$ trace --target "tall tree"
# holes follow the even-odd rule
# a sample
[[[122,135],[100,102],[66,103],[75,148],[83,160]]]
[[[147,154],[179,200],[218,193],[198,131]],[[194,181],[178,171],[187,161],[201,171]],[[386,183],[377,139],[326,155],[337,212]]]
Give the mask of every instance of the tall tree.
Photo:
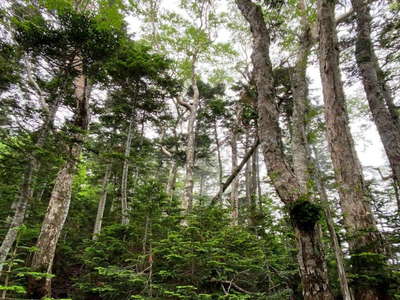
[[[90,115],[89,110],[89,98],[92,85],[89,81],[88,74],[99,69],[97,63],[113,54],[113,50],[118,46],[117,33],[113,25],[107,30],[101,30],[98,21],[88,13],[84,11],[85,5],[80,6],[76,1],[72,3],[65,3],[63,9],[56,10],[56,21],[46,20],[43,15],[21,21],[17,38],[21,40],[29,51],[39,55],[50,62],[57,62],[68,70],[66,76],[70,77],[72,93],[70,96],[74,102],[71,106],[74,112],[73,121],[69,123],[67,131],[69,140],[65,144],[66,150],[64,162],[57,175],[51,195],[48,207],[37,242],[38,251],[34,254],[31,265],[34,271],[50,273],[52,268],[57,243],[68,213],[71,196],[72,181],[80,156],[88,127]],[[38,280],[32,276],[29,281],[28,295],[35,297],[43,297],[50,294],[50,278]],[[43,7],[44,12],[48,8],[53,9],[51,2],[49,7]],[[58,22],[57,26],[52,22]]]
[[[374,217],[369,204],[369,199],[360,164],[354,146],[348,123],[348,116],[339,66],[339,57],[334,13],[335,9],[335,2],[327,0],[318,0],[319,50],[320,70],[325,107],[325,117],[327,132],[327,137],[340,197],[341,206],[343,211],[345,226],[349,237],[348,240],[352,257],[352,264],[353,272],[357,277],[355,288],[355,299],[384,299],[385,290],[373,282],[365,282],[364,276],[374,270],[381,272],[384,266],[382,242],[380,234],[377,229]],[[373,263],[367,263],[364,258],[366,253],[375,258]]]
[[[391,113],[390,107],[393,105],[393,99],[383,71],[380,66],[376,56],[371,36],[371,26],[372,18],[370,14],[370,6],[369,1],[359,0],[352,0],[352,5],[355,12],[357,24],[357,34],[355,52],[356,60],[372,115],[377,128],[392,170],[394,181],[398,191],[400,188],[400,125],[396,112]]]
[[[260,7],[249,0],[236,0],[237,5],[250,25],[253,38],[253,50],[252,59],[254,71],[254,75],[258,96],[257,108],[259,116],[258,123],[258,132],[264,156],[272,182],[281,200],[288,205],[292,206],[292,218],[295,229],[298,248],[298,258],[303,288],[304,299],[333,299],[329,287],[327,274],[324,265],[324,261],[319,241],[319,233],[317,225],[319,211],[309,200],[303,201],[305,195],[301,193],[302,189],[298,180],[290,166],[282,146],[282,139],[278,119],[278,113],[275,102],[275,95],[273,86],[272,67],[269,56],[269,33]],[[310,222],[306,224],[296,217],[296,212],[307,210],[307,206],[316,212]]]

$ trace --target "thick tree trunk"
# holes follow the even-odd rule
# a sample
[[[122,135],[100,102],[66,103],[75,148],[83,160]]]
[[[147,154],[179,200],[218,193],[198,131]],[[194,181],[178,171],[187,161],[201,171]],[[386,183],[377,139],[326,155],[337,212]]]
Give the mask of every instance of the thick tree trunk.
[[[108,191],[107,187],[109,180],[110,177],[112,164],[111,163],[107,165],[105,173],[102,182],[102,189],[97,212],[94,228],[92,239],[96,240],[98,235],[100,234],[102,226],[102,222],[104,214],[105,207],[107,196]]]
[[[275,102],[275,94],[273,86],[272,67],[269,56],[269,33],[260,7],[249,0],[235,0],[243,15],[249,23],[253,37],[253,48],[252,59],[258,96],[258,102],[257,106],[259,118],[258,122],[259,130],[259,136],[265,160],[271,180],[278,194],[283,202],[287,204],[299,200],[302,196],[300,184],[289,164],[283,150],[282,143],[281,132],[278,119],[279,115]],[[319,231],[316,225],[316,220],[306,229],[298,225],[298,220],[292,219],[295,226],[296,239],[299,252],[298,259],[303,290],[304,299],[334,299],[330,291],[322,253],[318,242],[319,238]]]
[[[127,137],[125,147],[123,167],[122,173],[121,184],[121,224],[125,225],[129,224],[129,209],[127,195],[128,174],[129,168],[129,159],[131,148],[133,133],[133,125],[134,121],[133,117],[130,121],[128,129]]]
[[[185,184],[182,202],[182,208],[185,214],[187,214],[191,212],[193,205],[193,188],[194,184],[193,177],[193,172],[195,161],[195,140],[196,138],[195,125],[197,117],[197,113],[200,99],[199,94],[196,77],[195,66],[196,59],[194,56],[193,61],[192,80],[191,85],[193,90],[192,105],[188,104],[190,107],[190,113],[189,117],[187,133],[188,135],[187,139],[186,158],[186,163]]]
[[[353,273],[363,276],[369,274],[371,269],[377,267],[365,262],[359,254],[367,252],[374,256],[378,262],[378,258],[382,251],[382,242],[370,207],[361,167],[354,146],[348,123],[348,118],[339,65],[339,57],[334,15],[335,2],[330,0],[318,0],[319,39],[320,47],[319,52],[321,78],[325,105],[325,116],[327,131],[327,137],[339,192],[342,210],[343,210],[345,227],[350,238],[348,240],[353,262]],[[380,299],[384,297],[378,287],[371,284],[362,283],[363,287],[357,287],[356,281],[355,298],[364,300]]]
[[[325,217],[329,233],[331,240],[331,244],[334,251],[336,260],[339,279],[343,300],[353,300],[354,298],[350,290],[344,264],[344,259],[342,250],[339,241],[335,228],[333,219],[331,211],[331,207],[326,190],[325,184],[323,180],[320,172],[321,168],[320,166],[318,152],[314,147],[313,151],[315,158],[313,177],[317,187],[321,202],[324,208]]]
[[[397,186],[400,187],[400,127],[397,121],[392,118],[389,108],[386,104],[390,106],[393,102],[391,94],[389,89],[386,85],[384,78],[380,78],[383,73],[379,66],[371,38],[371,23],[372,19],[370,14],[368,1],[362,0],[352,0],[352,5],[356,14],[357,26],[357,38],[355,56],[356,54],[356,60],[370,108],[382,142],[392,169],[394,180]]]
[[[31,266],[34,271],[51,273],[53,261],[58,240],[64,225],[68,213],[71,197],[72,180],[76,172],[76,167],[79,160],[86,132],[89,122],[89,97],[90,87],[85,76],[81,74],[74,79],[74,93],[77,111],[74,117],[74,126],[79,127],[79,132],[72,133],[72,141],[69,145],[69,150],[68,157],[63,166],[57,175],[51,195],[47,211],[43,221],[41,229],[36,246],[38,249],[35,253],[32,260]],[[31,277],[28,281],[28,288],[27,293],[29,297],[36,298],[40,298],[51,295],[51,279],[38,279]],[[80,73],[82,70],[82,64],[76,68]],[[81,63],[81,59],[77,57],[76,61]]]

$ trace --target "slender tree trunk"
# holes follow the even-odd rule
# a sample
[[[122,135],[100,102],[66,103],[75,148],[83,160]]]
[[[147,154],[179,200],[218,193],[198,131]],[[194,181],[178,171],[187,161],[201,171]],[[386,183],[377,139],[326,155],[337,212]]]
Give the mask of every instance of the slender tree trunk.
[[[98,207],[94,229],[92,239],[96,240],[98,235],[100,234],[102,226],[102,222],[104,214],[105,207],[107,196],[108,190],[107,188],[111,172],[112,163],[111,165],[111,163],[107,165],[105,173],[102,182],[102,187],[101,196],[99,202]]]
[[[272,67],[269,56],[269,33],[260,7],[249,0],[235,0],[243,15],[249,23],[253,37],[253,48],[252,59],[258,96],[258,116],[259,136],[265,160],[271,180],[279,196],[283,202],[287,204],[295,201],[301,198],[302,194],[300,184],[292,170],[283,151],[282,142],[281,131],[278,120],[279,116],[275,103],[275,94],[273,86]],[[324,265],[324,261],[322,252],[320,248],[318,226],[315,226],[317,220],[313,221],[307,229],[303,228],[296,220],[292,220],[295,227],[297,246],[299,251],[298,256],[304,299],[308,300],[323,299],[333,299],[328,283],[328,279]]]
[[[23,224],[25,217],[27,208],[33,197],[33,182],[37,172],[40,167],[40,163],[37,154],[35,152],[30,155],[24,175],[23,181],[19,198],[16,203],[15,212],[9,228],[0,248],[0,274],[3,268],[3,265],[17,236],[19,227]],[[58,109],[59,98],[53,104],[46,115],[44,122],[39,131],[37,139],[34,145],[34,148],[39,149],[44,145]]]
[[[134,119],[133,117],[130,121],[128,129],[127,137],[125,146],[124,159],[122,176],[121,181],[121,215],[122,213],[121,224],[125,225],[129,224],[129,209],[127,195],[128,174],[129,168],[129,159],[131,148],[133,133],[133,127]]]
[[[257,149],[255,149],[251,159],[251,170],[250,191],[250,203],[249,210],[250,208],[249,221],[249,225],[253,226],[257,223],[256,219],[257,211],[257,156],[256,158]],[[257,139],[257,135],[255,138]]]
[[[196,137],[195,126],[200,98],[197,84],[195,68],[196,59],[195,55],[192,60],[193,67],[192,74],[192,80],[191,84],[193,91],[192,103],[190,106],[190,114],[188,124],[187,134],[188,134],[187,140],[186,157],[186,165],[185,184],[183,197],[182,202],[182,208],[186,214],[190,213],[192,209],[193,205],[193,188],[194,184],[193,177],[193,172],[195,161],[195,141]]]
[[[238,197],[239,191],[239,176],[235,176],[233,180],[231,193],[230,198],[232,213],[232,221],[233,225],[238,225],[239,209],[239,201]],[[236,169],[238,165],[238,152],[237,145],[238,133],[236,128],[235,127],[232,131],[231,147],[232,157],[232,171],[231,169],[232,175]]]
[[[382,264],[378,259],[382,253],[382,241],[376,226],[369,202],[360,163],[356,154],[348,123],[348,118],[339,65],[339,57],[334,15],[335,2],[328,0],[318,0],[319,39],[320,47],[319,52],[321,78],[325,105],[325,116],[327,131],[327,137],[339,192],[341,204],[344,215],[344,221],[347,232],[350,237],[348,241],[353,263],[353,273],[363,276],[369,274],[371,269],[380,268]],[[355,281],[355,298],[364,300],[383,299],[382,291],[372,283],[359,282]],[[370,253],[377,260],[374,266],[364,261],[360,253]]]
[[[0,250],[0,274],[1,274],[4,264],[11,249],[17,237],[19,228],[23,223],[26,211],[27,206],[32,196],[32,188],[31,188],[33,172],[36,167],[36,159],[32,158],[31,159],[25,171],[21,192],[21,194],[19,198],[16,206],[14,215],[8,231],[1,245]]]
[[[38,238],[36,246],[38,249],[35,253],[32,260],[31,266],[34,271],[51,273],[56,247],[68,213],[71,197],[72,182],[81,153],[82,145],[85,139],[85,133],[88,128],[89,120],[89,95],[90,87],[85,76],[81,74],[74,79],[74,91],[77,111],[74,117],[74,126],[80,129],[79,132],[72,133],[73,136],[72,141],[69,145],[69,150],[68,157],[58,173],[54,185],[51,195],[47,211],[42,224],[41,231]],[[40,298],[51,295],[51,279],[37,279],[31,276],[28,280],[28,288],[27,293],[29,297],[36,298]],[[81,64],[75,69],[80,72],[83,68]],[[81,59],[76,56],[76,61],[81,63]]]
[[[356,61],[358,66],[369,105],[371,111],[391,167],[396,185],[400,188],[400,127],[396,119],[392,118],[389,108],[391,103],[393,103],[392,97],[389,89],[386,84],[385,80],[379,74],[383,73],[379,66],[371,38],[371,23],[372,19],[369,10],[369,5],[367,1],[363,0],[352,0],[352,5],[356,14],[357,26],[356,57]]]
[[[217,151],[218,169],[218,174],[219,188],[220,190],[223,184],[223,166],[221,157],[220,144],[219,138],[218,135],[217,120],[214,120],[214,136],[216,144]],[[219,199],[220,201],[222,205],[222,197]]]
[[[246,164],[244,173],[245,179],[245,195],[246,203],[245,205],[247,210],[249,210],[251,205],[251,167],[252,169],[250,157],[248,162]],[[246,134],[245,145],[245,151],[248,152],[249,146],[249,133]]]
[[[257,189],[258,199],[259,211],[261,212],[263,211],[262,198],[262,192],[260,174],[260,165],[259,154],[259,150],[258,147],[255,151],[254,155],[256,162],[257,169],[256,171]]]

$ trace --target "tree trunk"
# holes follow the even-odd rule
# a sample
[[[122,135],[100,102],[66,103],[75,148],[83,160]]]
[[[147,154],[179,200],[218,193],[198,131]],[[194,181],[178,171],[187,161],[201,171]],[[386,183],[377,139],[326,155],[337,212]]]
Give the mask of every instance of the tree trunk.
[[[176,161],[175,159],[172,163],[171,168],[169,173],[167,186],[166,190],[167,194],[171,196],[172,198],[174,195],[175,187],[176,183],[176,179],[178,166]]]
[[[223,166],[221,157],[220,144],[218,135],[217,120],[214,120],[214,136],[216,144],[217,153],[218,167],[218,174],[219,188],[220,190],[223,184]],[[222,205],[222,198],[219,199],[221,203]]]
[[[251,158],[251,170],[250,191],[250,196],[249,217],[249,225],[251,226],[255,226],[257,222],[256,220],[257,210],[257,158],[256,156],[257,150],[256,148]],[[257,135],[255,138],[257,139]]]
[[[246,164],[244,173],[245,181],[245,197],[246,201],[245,204],[247,211],[249,211],[251,203],[251,167],[252,169],[250,157],[248,162]],[[245,151],[248,152],[249,146],[249,133],[246,134],[245,145]]]
[[[195,68],[196,59],[195,55],[192,60],[193,67],[191,84],[193,91],[193,95],[192,100],[193,102],[190,106],[190,114],[188,124],[187,134],[188,134],[187,140],[186,157],[186,165],[185,184],[183,197],[182,202],[182,208],[185,214],[189,214],[192,210],[193,204],[193,188],[194,184],[193,179],[193,172],[195,161],[195,141],[196,137],[195,126],[200,98],[197,84]]]
[[[21,192],[19,199],[15,208],[15,212],[13,217],[8,231],[1,245],[0,250],[0,274],[1,274],[3,267],[9,253],[17,237],[19,228],[23,223],[27,207],[32,197],[32,191],[33,193],[32,184],[32,178],[34,171],[36,167],[36,159],[32,157],[25,171]]]
[[[339,66],[339,57],[334,15],[335,2],[328,0],[318,0],[319,39],[320,47],[319,52],[321,78],[325,105],[325,115],[328,143],[334,168],[346,230],[350,238],[348,239],[353,265],[353,273],[361,276],[369,274],[371,270],[383,267],[383,263],[377,260],[382,251],[382,241],[376,226],[370,207],[361,167],[354,146],[348,123],[348,117]],[[355,280],[355,298],[365,300],[382,299],[381,291],[373,284]],[[364,262],[361,253],[371,253],[379,266]]]
[[[110,177],[112,164],[111,163],[107,165],[105,173],[102,182],[102,188],[100,200],[98,206],[98,207],[94,229],[92,239],[96,240],[98,235],[100,234],[102,226],[102,222],[104,214],[105,207],[107,196],[108,191],[107,187],[109,180]]]
[[[354,300],[353,296],[350,290],[348,281],[344,265],[344,261],[343,254],[337,235],[335,228],[331,211],[331,206],[326,192],[326,188],[320,172],[321,168],[319,161],[318,151],[314,148],[313,151],[315,158],[314,169],[313,176],[319,193],[320,199],[324,208],[325,217],[329,233],[331,240],[331,244],[334,251],[337,264],[338,273],[339,279],[343,300]]]
[[[10,226],[0,248],[0,274],[3,268],[3,265],[17,236],[19,227],[23,224],[27,208],[33,196],[33,182],[37,172],[40,167],[40,163],[37,154],[35,152],[30,155],[24,175],[23,181],[20,194]],[[39,149],[43,146],[47,138],[49,132],[54,122],[55,116],[59,106],[59,99],[57,98],[50,108],[45,117],[44,122],[39,130],[38,136],[33,148]]]
[[[273,86],[272,67],[269,56],[269,33],[260,7],[249,0],[235,0],[243,15],[249,23],[253,37],[253,48],[252,59],[258,96],[258,132],[265,160],[271,180],[279,196],[284,203],[288,204],[300,199],[302,196],[300,184],[289,164],[283,150],[282,144],[281,131],[278,120],[279,114],[275,102],[275,94]],[[319,238],[319,230],[315,220],[305,228],[298,221],[292,217],[292,221],[295,227],[297,246],[299,251],[298,256],[304,299],[310,300],[321,299],[334,299],[330,291],[322,253],[318,242]]]
[[[42,224],[41,231],[38,238],[36,246],[38,249],[35,253],[32,260],[31,266],[34,271],[51,273],[53,261],[58,240],[64,225],[68,213],[71,197],[72,182],[81,153],[82,145],[84,141],[89,122],[89,94],[90,88],[85,75],[81,74],[74,78],[74,94],[76,101],[76,112],[74,116],[74,126],[80,130],[72,133],[72,141],[69,145],[69,150],[68,157],[63,166],[57,175],[51,195],[47,211]],[[31,276],[28,280],[28,286],[27,293],[29,297],[36,298],[41,298],[47,296],[51,296],[51,279],[37,279]],[[76,57],[77,63],[80,63],[76,70],[81,72],[83,68],[81,59]]]
[[[129,224],[129,211],[127,195],[128,174],[129,166],[129,159],[131,148],[133,133],[133,128],[134,118],[132,117],[129,124],[126,142],[125,147],[123,167],[123,169],[121,181],[121,215],[122,213],[121,224],[125,225]]]
[[[262,192],[260,174],[260,168],[259,153],[259,149],[258,147],[255,151],[254,156],[256,160],[256,164],[257,168],[256,172],[257,180],[257,189],[258,199],[259,211],[262,212],[263,212],[262,198]]]
[[[356,57],[356,61],[358,66],[369,105],[371,111],[392,170],[395,184],[400,188],[400,127],[396,119],[392,118],[389,108],[393,100],[389,89],[383,77],[383,73],[379,66],[378,62],[371,39],[371,23],[372,19],[369,10],[369,4],[364,0],[352,0],[352,5],[356,14],[357,26]],[[398,115],[394,112],[395,116]]]
[[[233,180],[230,198],[232,213],[232,221],[233,225],[238,225],[239,209],[239,202],[238,198],[239,190],[239,176],[235,176]],[[238,164],[238,152],[237,145],[238,133],[236,128],[235,127],[232,131],[231,147],[232,157],[232,175]]]

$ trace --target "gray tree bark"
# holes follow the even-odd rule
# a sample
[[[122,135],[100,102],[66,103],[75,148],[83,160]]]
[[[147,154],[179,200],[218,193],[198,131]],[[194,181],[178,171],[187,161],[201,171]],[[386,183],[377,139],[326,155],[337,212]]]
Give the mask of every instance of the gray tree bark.
[[[331,241],[332,248],[334,249],[338,272],[340,285],[342,294],[344,300],[354,300],[354,298],[349,287],[349,284],[345,269],[344,263],[344,259],[343,254],[339,241],[335,228],[333,219],[331,206],[326,190],[325,184],[322,179],[320,161],[317,149],[313,148],[313,152],[315,159],[313,175],[324,210],[327,225]]]
[[[272,67],[269,56],[269,32],[266,26],[262,12],[260,7],[249,0],[235,0],[243,15],[249,23],[253,37],[253,48],[252,59],[258,96],[258,102],[257,106],[259,118],[258,122],[259,130],[258,132],[265,160],[271,180],[279,196],[283,202],[287,204],[296,201],[302,196],[300,184],[289,164],[283,150],[281,132],[278,119],[279,115],[275,102],[275,93],[273,85],[272,71]],[[313,226],[312,230],[304,230],[295,224],[296,239],[299,252],[298,259],[303,289],[303,294],[305,299],[334,299],[329,288],[328,279],[324,265],[324,259],[318,242],[319,238],[319,231],[317,226]]]
[[[108,191],[109,190],[107,188],[111,173],[111,169],[112,165],[111,163],[106,166],[106,170],[102,181],[102,189],[97,212],[94,228],[92,239],[96,240],[98,235],[101,233],[102,223]]]
[[[383,76],[383,72],[380,67],[375,52],[371,38],[371,24],[372,20],[369,7],[369,1],[363,0],[352,0],[352,5],[355,12],[357,24],[357,37],[355,53],[356,60],[372,115],[377,128],[386,153],[392,170],[394,181],[398,190],[400,187],[400,127],[397,114],[393,108],[391,109],[393,102],[392,96]]]
[[[232,218],[232,224],[234,225],[238,225],[239,209],[239,201],[238,197],[239,193],[239,178],[237,175],[233,180],[231,192],[230,197],[231,206],[232,214],[231,212]],[[233,173],[236,168],[237,168],[238,164],[238,153],[237,144],[238,136],[238,132],[237,128],[233,128],[231,134],[231,141],[230,141],[232,157],[231,155],[231,172]],[[239,119],[238,117],[237,115],[237,119]]]
[[[193,172],[195,161],[195,140],[196,138],[195,125],[197,117],[197,113],[200,99],[199,94],[196,77],[195,64],[197,59],[196,56],[193,56],[192,61],[193,66],[191,84],[193,91],[192,104],[185,103],[188,105],[190,113],[189,118],[187,132],[188,135],[187,140],[186,156],[185,177],[185,184],[183,196],[182,201],[182,208],[185,214],[189,214],[192,210],[193,204],[193,189],[194,185],[193,178]]]
[[[123,169],[121,181],[121,225],[125,225],[129,224],[129,211],[127,189],[128,179],[129,163],[129,159],[131,148],[133,133],[133,127],[134,119],[133,116],[129,123],[128,131],[127,136],[125,147],[124,158]]]
[[[44,218],[39,236],[36,245],[38,249],[35,253],[32,260],[31,266],[34,271],[51,273],[57,243],[67,217],[70,204],[72,183],[73,177],[76,172],[76,167],[79,160],[83,143],[85,139],[85,133],[88,127],[89,121],[89,96],[90,88],[86,76],[79,74],[74,80],[74,94],[76,101],[76,106],[77,110],[74,116],[74,126],[80,129],[79,132],[72,133],[73,137],[69,147],[68,157],[57,175],[51,195],[47,211]],[[40,298],[51,295],[51,279],[36,279],[32,277],[28,279],[28,286],[27,293],[29,297],[36,298]],[[76,57],[76,61],[79,66],[76,68],[78,72],[82,71],[81,59]]]
[[[216,144],[217,155],[218,167],[218,173],[219,188],[220,190],[223,185],[223,167],[220,148],[220,143],[218,135],[218,131],[217,120],[214,120],[214,136]],[[218,199],[220,200],[221,203],[222,201],[222,199]]]
[[[257,106],[259,118],[258,123],[260,140],[269,175],[277,193],[284,203],[288,204],[297,200],[302,196],[300,185],[298,180],[292,170],[283,151],[282,142],[281,131],[278,120],[279,115],[275,103],[275,94],[273,86],[272,67],[269,55],[269,33],[260,7],[249,0],[235,0],[243,15],[249,23],[253,37],[253,51],[252,58],[256,85],[258,96],[258,102]],[[303,290],[304,299],[333,299],[328,283],[328,279],[324,265],[324,259],[318,242],[319,238],[318,226],[313,226],[312,230],[304,230],[295,224],[297,246],[299,250],[298,259]]]
[[[339,66],[339,57],[334,15],[335,1],[325,0],[318,0],[319,48],[320,69],[325,107],[325,116],[327,131],[327,137],[339,192],[341,205],[344,215],[344,221],[347,232],[350,237],[348,241],[352,256],[355,260],[358,253],[367,252],[378,255],[382,253],[382,243],[369,202],[368,194],[364,182],[361,166],[357,156],[348,123],[348,117]],[[383,299],[382,292],[372,285],[368,287],[355,287],[355,298],[364,300]],[[369,265],[364,263],[358,263],[353,266],[353,273],[358,274],[368,273]]]

